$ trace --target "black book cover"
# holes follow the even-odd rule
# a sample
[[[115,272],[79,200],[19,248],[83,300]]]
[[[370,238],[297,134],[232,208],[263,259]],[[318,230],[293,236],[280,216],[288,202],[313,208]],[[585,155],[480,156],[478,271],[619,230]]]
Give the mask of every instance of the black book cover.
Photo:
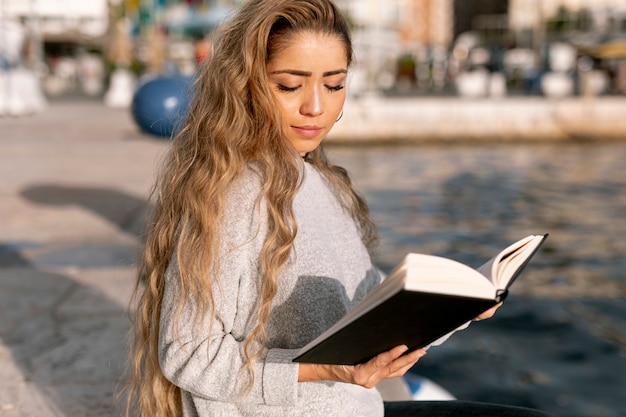
[[[356,365],[367,361],[373,357],[396,346],[404,344],[409,347],[409,351],[424,347],[479,315],[499,302],[494,300],[402,290],[319,344],[295,358],[295,362],[312,363]]]

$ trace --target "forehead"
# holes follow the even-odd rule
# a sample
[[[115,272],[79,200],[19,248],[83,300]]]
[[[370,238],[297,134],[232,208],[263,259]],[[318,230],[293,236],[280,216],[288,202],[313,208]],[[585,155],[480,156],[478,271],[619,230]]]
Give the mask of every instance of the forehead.
[[[283,40],[280,45],[274,52],[268,62],[268,68],[274,68],[286,65],[300,65],[317,67],[322,66],[330,66],[334,69],[342,68],[347,69],[348,62],[347,55],[347,51],[343,41],[338,36],[331,34],[308,31],[302,31],[294,34]]]

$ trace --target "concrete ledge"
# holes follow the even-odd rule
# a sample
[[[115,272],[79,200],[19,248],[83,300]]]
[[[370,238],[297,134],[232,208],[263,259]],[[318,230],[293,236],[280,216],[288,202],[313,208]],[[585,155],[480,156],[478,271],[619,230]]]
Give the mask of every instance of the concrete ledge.
[[[579,140],[626,140],[626,97],[577,98],[554,100],[537,97],[491,99],[433,98],[393,98],[365,97],[348,99],[344,108],[344,115],[329,134],[328,141],[333,143],[350,142],[429,142],[477,140],[486,141],[556,141]]]

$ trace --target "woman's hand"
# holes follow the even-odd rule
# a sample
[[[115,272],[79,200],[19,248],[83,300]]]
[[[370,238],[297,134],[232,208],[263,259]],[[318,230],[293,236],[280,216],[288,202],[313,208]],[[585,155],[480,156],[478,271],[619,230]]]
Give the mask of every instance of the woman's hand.
[[[299,382],[309,382],[325,380],[350,383],[360,385],[366,388],[373,388],[379,381],[404,375],[418,360],[426,354],[425,349],[419,349],[404,355],[403,354],[409,349],[406,345],[401,345],[380,354],[365,363],[352,366],[344,365],[300,364],[298,378]]]
[[[494,315],[496,311],[503,303],[504,302],[500,302],[500,303],[480,314],[480,315],[473,319],[474,321],[478,321],[490,318]]]

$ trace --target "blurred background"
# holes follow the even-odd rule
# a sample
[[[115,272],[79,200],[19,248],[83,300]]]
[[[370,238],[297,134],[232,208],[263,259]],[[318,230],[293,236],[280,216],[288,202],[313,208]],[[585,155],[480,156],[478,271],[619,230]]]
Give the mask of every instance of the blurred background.
[[[443,255],[477,267],[508,244],[530,233],[551,235],[494,319],[476,324],[430,352],[412,371],[437,383],[458,398],[536,407],[570,417],[626,417],[626,220],[626,0],[336,0],[353,26],[357,61],[350,74],[349,95],[342,118],[326,141],[330,160],[347,168],[356,186],[366,198],[381,237],[374,262],[387,272],[410,251]],[[243,2],[223,0],[0,0],[0,417],[118,416],[123,414],[123,392],[129,301],[135,280],[136,254],[143,241],[143,224],[151,186],[174,129],[172,120],[184,113],[190,79],[207,56],[209,34]]]
[[[354,27],[358,62],[351,91],[354,95],[374,91],[394,95],[450,95],[473,96],[534,95],[557,96],[624,94],[626,90],[626,1],[616,0],[337,0]],[[3,71],[20,66],[33,71],[46,97],[69,95],[105,96],[116,70],[129,70],[136,80],[144,75],[170,73],[193,74],[198,63],[204,59],[206,44],[205,37],[242,1],[228,0],[0,0],[0,67]],[[23,40],[20,46],[16,43],[18,36]]]

